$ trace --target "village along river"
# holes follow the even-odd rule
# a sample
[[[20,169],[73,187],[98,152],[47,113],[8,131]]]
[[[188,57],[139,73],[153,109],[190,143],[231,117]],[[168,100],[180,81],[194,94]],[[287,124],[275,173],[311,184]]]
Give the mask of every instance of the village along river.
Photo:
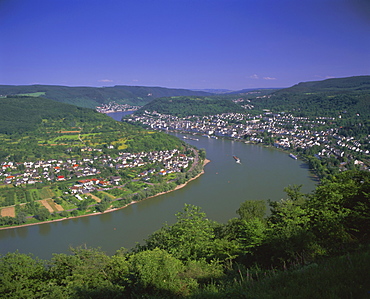
[[[176,219],[175,214],[183,209],[185,204],[199,205],[209,218],[224,223],[229,219],[237,216],[235,212],[243,201],[264,199],[279,200],[286,197],[283,189],[290,185],[303,185],[301,190],[306,193],[311,192],[315,187],[316,182],[310,173],[307,165],[300,161],[292,159],[287,154],[277,150],[231,140],[207,138],[202,136],[191,136],[199,140],[185,140],[191,144],[206,150],[207,158],[212,161],[205,166],[205,173],[181,189],[136,203],[120,210],[103,214],[25,227],[4,230],[0,230],[0,254],[17,251],[24,253],[30,253],[42,259],[50,259],[53,253],[68,253],[69,246],[76,247],[81,245],[89,247],[99,247],[108,254],[114,254],[119,248],[124,247],[130,249],[137,243],[142,243],[147,236],[162,227],[165,222],[172,224]],[[240,164],[234,161],[233,154],[242,160]],[[185,134],[174,134],[181,139]]]

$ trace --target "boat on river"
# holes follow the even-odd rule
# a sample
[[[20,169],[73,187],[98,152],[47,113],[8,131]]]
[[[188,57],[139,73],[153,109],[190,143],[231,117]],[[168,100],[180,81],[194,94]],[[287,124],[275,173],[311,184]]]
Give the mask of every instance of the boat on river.
[[[183,136],[183,139],[186,139],[195,141],[199,141],[199,139],[198,138],[194,138],[185,136]]]
[[[297,156],[293,155],[295,154],[290,153],[289,156],[290,157],[296,160],[297,160]]]
[[[235,159],[236,163],[240,163],[240,159],[238,157],[234,156],[232,157]]]

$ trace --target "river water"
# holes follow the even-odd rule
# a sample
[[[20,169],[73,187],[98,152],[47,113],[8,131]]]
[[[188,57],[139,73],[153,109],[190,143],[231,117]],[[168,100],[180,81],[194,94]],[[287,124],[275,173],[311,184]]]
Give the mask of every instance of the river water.
[[[141,243],[150,234],[161,227],[166,222],[170,224],[176,222],[175,214],[183,209],[185,203],[200,206],[210,219],[224,223],[229,219],[237,216],[235,212],[244,200],[279,200],[286,197],[283,189],[290,185],[303,185],[301,190],[309,194],[315,187],[315,181],[308,169],[307,165],[298,160],[294,160],[284,153],[277,150],[230,140],[206,138],[198,135],[199,141],[187,140],[190,144],[206,149],[207,157],[211,162],[205,166],[205,173],[197,179],[189,183],[186,187],[167,194],[148,199],[120,210],[109,213],[20,228],[0,230],[0,254],[18,250],[22,253],[30,253],[42,259],[50,259],[53,253],[68,253],[69,246],[74,247],[84,245],[91,247],[99,247],[108,254],[112,254],[121,247],[130,249],[137,243]],[[235,163],[233,154],[241,159],[241,164]],[[184,134],[174,134],[181,139]]]

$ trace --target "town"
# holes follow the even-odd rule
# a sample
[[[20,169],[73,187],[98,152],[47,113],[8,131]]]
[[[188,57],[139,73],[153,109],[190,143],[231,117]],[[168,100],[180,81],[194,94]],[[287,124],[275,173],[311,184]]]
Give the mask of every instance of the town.
[[[222,137],[231,138],[249,143],[258,143],[270,145],[286,150],[293,151],[300,153],[307,150],[318,159],[326,157],[331,157],[337,159],[341,170],[345,170],[347,165],[351,163],[359,166],[359,168],[369,170],[370,145],[368,136],[362,140],[357,140],[353,137],[349,136],[343,136],[339,134],[339,128],[335,127],[336,119],[332,117],[317,117],[313,118],[301,117],[296,117],[289,113],[275,113],[265,110],[264,113],[256,115],[245,113],[227,113],[215,115],[201,116],[193,115],[181,118],[175,116],[162,114],[155,111],[146,111],[139,115],[131,115],[123,119],[128,122],[139,123],[154,130],[176,131],[194,134],[198,134],[215,138]]]
[[[149,181],[151,176],[159,175],[162,176],[171,173],[181,172],[188,168],[194,160],[193,155],[187,155],[174,148],[173,150],[135,153],[120,153],[117,157],[113,158],[108,155],[93,155],[92,158],[84,158],[81,160],[69,159],[65,160],[64,159],[32,162],[16,163],[10,161],[1,163],[0,176],[0,184],[19,186],[30,185],[38,183],[57,182],[76,179],[75,183],[69,186],[70,193],[84,193],[93,191],[99,188],[107,188],[119,185],[122,178],[118,175],[113,175],[106,178],[95,178],[101,174],[101,168],[109,168],[117,171],[128,168],[138,168],[149,164],[153,167],[138,173],[135,179],[141,179],[145,181]],[[99,149],[90,149],[90,151],[102,151]],[[156,169],[153,165],[159,166]],[[85,177],[91,177],[83,179]]]
[[[123,112],[128,111],[133,111],[137,110],[142,107],[140,106],[134,106],[127,104],[119,104],[113,101],[110,102],[105,104],[101,104],[100,106],[96,107],[96,111],[97,111],[101,113]]]

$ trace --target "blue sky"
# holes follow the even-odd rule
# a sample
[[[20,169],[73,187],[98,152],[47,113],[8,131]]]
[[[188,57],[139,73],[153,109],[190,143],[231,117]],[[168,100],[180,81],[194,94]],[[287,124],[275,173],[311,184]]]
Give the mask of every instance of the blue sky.
[[[370,75],[370,6],[366,0],[145,0],[128,1],[124,0],[0,0],[0,84],[22,85],[35,84],[49,84],[75,86],[100,86],[129,85],[195,89],[210,88],[223,88],[235,90],[246,88],[271,87],[288,87],[303,81],[312,81],[335,77]]]

